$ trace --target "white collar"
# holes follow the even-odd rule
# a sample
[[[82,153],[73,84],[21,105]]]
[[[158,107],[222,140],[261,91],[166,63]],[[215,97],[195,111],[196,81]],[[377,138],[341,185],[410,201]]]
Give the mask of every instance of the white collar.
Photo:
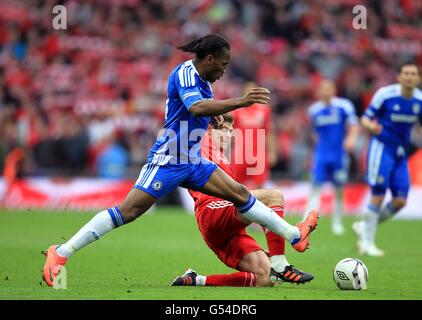
[[[195,73],[199,75],[199,73],[196,68],[193,62],[193,60],[189,60],[185,62],[186,65],[191,66],[192,66],[193,69]]]
[[[185,64],[192,67],[194,71],[199,77],[202,81],[208,83],[210,85],[209,81],[202,79],[202,78],[196,68],[194,64],[192,59],[187,61],[186,60]]]

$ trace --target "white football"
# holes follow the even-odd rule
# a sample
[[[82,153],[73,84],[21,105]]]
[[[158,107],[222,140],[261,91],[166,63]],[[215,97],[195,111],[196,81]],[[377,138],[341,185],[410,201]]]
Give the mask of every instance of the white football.
[[[333,271],[333,278],[335,282],[339,289],[344,290],[359,290],[367,288],[368,274],[368,270],[365,264],[361,260],[354,258],[345,258],[338,262]]]

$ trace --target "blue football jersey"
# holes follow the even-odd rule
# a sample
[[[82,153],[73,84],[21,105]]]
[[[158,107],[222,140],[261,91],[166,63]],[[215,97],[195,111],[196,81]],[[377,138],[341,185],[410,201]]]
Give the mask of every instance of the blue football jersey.
[[[206,99],[213,99],[213,93],[209,82],[201,78],[192,61],[188,60],[176,67],[170,75],[168,82],[168,89],[165,116],[164,129],[152,148],[149,155],[149,161],[155,160],[162,163],[166,163],[170,161],[177,163],[190,161],[194,158],[200,158],[200,143],[203,135],[208,127],[210,121],[210,117],[194,117],[189,108],[196,102]]]
[[[412,126],[419,120],[422,124],[422,90],[415,88],[412,97],[406,98],[401,95],[401,84],[393,84],[379,89],[374,95],[369,106],[365,112],[365,116],[371,119],[377,119],[379,123],[384,127],[380,135],[375,136],[375,138],[391,147],[398,148],[400,147],[405,148],[409,146]]]
[[[358,123],[358,121],[353,104],[350,100],[338,97],[333,97],[328,105],[321,101],[319,101],[310,106],[308,113],[313,127],[317,135],[317,140],[314,151],[319,157],[330,158],[341,158],[344,151],[343,144],[347,131],[347,125],[354,125]]]

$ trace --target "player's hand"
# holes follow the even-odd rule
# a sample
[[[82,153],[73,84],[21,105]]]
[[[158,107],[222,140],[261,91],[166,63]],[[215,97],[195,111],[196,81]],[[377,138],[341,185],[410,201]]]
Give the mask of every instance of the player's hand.
[[[377,120],[372,120],[370,123],[368,128],[371,133],[375,135],[379,135],[382,131],[383,127],[381,124],[379,124]]]
[[[256,103],[263,104],[267,104],[270,100],[270,92],[271,91],[266,88],[260,87],[256,87],[258,88],[253,88],[249,89],[245,95],[241,98],[244,100],[244,106],[248,106],[252,105]]]
[[[347,137],[344,142],[344,146],[343,144],[345,150],[349,152],[351,152],[352,151],[354,147],[356,142],[354,138],[355,137]]]
[[[216,120],[217,127],[221,127],[219,126],[223,125],[224,121],[224,119],[223,115],[217,115],[219,116],[214,116],[215,122]]]

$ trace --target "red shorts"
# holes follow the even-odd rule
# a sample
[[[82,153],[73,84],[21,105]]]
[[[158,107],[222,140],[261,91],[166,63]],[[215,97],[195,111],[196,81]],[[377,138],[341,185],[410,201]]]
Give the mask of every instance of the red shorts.
[[[219,200],[210,202],[196,209],[195,213],[199,228],[206,243],[213,252],[217,255],[220,260],[228,266],[234,269],[238,269],[238,264],[243,257],[253,251],[262,250],[254,238],[247,234],[245,224],[241,222],[236,218],[237,210],[233,204],[224,200]]]
[[[268,166],[265,166],[265,168],[261,174],[255,175],[249,175],[247,174],[247,170],[250,166],[246,164],[233,164],[232,166],[234,173],[235,180],[251,188],[261,187],[264,183],[268,181],[269,177],[269,171]]]

